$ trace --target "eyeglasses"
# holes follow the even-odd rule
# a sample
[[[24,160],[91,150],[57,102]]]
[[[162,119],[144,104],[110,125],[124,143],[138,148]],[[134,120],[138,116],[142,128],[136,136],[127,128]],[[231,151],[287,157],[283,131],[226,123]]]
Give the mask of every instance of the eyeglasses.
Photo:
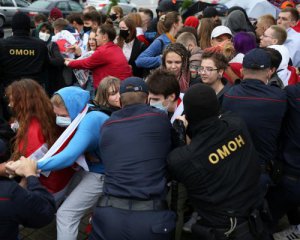
[[[209,74],[214,71],[216,71],[220,69],[216,68],[215,69],[210,67],[204,68],[206,67],[200,67],[198,70],[198,72],[203,73],[205,72]]]

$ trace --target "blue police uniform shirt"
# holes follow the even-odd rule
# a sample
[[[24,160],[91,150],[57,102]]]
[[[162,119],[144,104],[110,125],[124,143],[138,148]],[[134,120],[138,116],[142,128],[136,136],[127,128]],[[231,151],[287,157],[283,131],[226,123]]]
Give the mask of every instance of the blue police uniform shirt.
[[[260,165],[270,164],[273,160],[274,161],[278,154],[278,144],[283,118],[285,114],[287,105],[287,98],[284,91],[276,87],[265,85],[262,81],[253,79],[244,79],[241,83],[233,86],[224,95],[223,104],[222,106],[224,110],[228,110],[237,113],[246,123],[248,128],[256,149],[259,155]]]
[[[288,109],[287,114],[285,118],[284,125],[282,133],[281,142],[282,146],[281,153],[281,157],[285,164],[285,168],[289,168],[289,172],[293,171],[295,175],[300,175],[300,123],[299,125],[300,119],[300,84],[288,86],[285,89],[287,94],[288,100]]]
[[[108,121],[102,126],[99,147],[105,170],[104,194],[118,197],[140,199],[162,199],[165,197],[166,183],[166,159],[167,155],[171,149],[171,125],[166,114],[145,104],[129,105],[120,110],[113,113]]]

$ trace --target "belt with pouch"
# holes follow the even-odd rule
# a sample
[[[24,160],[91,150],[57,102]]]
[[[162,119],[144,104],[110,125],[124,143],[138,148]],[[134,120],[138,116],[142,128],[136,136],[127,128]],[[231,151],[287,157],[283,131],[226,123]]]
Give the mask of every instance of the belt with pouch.
[[[109,196],[101,196],[98,202],[98,207],[110,207],[117,208],[125,210],[142,211],[151,211],[155,210],[157,211],[162,210],[166,210],[168,209],[167,202],[163,200],[139,200],[127,198],[122,198],[111,196],[107,195]]]

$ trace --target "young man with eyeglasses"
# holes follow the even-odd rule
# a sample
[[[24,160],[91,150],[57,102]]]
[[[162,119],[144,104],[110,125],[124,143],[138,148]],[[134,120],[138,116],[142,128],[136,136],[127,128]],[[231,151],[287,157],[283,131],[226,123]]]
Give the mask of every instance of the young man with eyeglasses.
[[[285,41],[287,38],[287,34],[285,29],[280,26],[274,25],[272,25],[266,30],[260,38],[260,47],[267,47],[271,45],[282,45]]]
[[[201,65],[198,70],[199,73],[201,77],[202,82],[207,85],[211,87],[215,92],[219,101],[220,105],[222,104],[224,93],[227,92],[230,87],[230,85],[227,81],[223,76],[224,73],[228,65],[228,61],[226,60],[225,56],[219,53],[211,52],[204,52],[202,56],[202,60]]]

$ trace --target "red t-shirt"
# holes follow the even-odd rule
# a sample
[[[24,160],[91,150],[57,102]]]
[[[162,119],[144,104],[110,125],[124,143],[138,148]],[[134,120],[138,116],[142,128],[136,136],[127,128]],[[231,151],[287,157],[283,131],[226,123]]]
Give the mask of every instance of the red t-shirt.
[[[63,189],[68,183],[73,175],[75,171],[70,167],[64,169],[55,171],[51,171],[51,174],[47,177],[41,174],[39,179],[42,185],[46,187],[49,192],[54,193],[55,193]],[[41,126],[39,122],[36,118],[32,118],[29,125],[28,130],[28,132],[26,136],[28,140],[27,145],[25,151],[25,157],[28,157],[38,149],[45,143],[45,139],[42,133],[42,131]],[[25,141],[21,141],[19,145],[19,150],[22,150],[24,142]],[[68,141],[61,147],[61,148],[57,153],[63,150],[66,145],[67,145]]]

